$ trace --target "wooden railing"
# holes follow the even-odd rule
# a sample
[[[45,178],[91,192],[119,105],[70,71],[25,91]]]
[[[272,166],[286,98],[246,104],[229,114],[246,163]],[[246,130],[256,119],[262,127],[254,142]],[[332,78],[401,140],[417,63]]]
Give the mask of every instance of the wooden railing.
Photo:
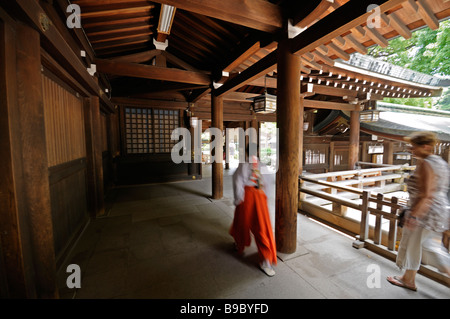
[[[406,207],[406,199],[386,196],[381,192],[364,189],[363,185],[374,182],[393,180],[399,183],[404,183],[404,170],[410,170],[415,168],[408,166],[389,166],[383,165],[376,168],[318,174],[304,175],[299,177],[299,209],[311,216],[320,220],[333,227],[352,235],[356,238],[352,245],[356,248],[367,248],[392,260],[396,258],[397,245],[401,236],[398,227],[398,215],[402,208]],[[448,279],[432,269],[422,266],[419,272],[448,286]],[[331,210],[325,208],[321,205],[315,204],[305,196],[310,195],[321,199],[332,204]],[[359,218],[348,218],[347,213],[347,207],[361,213]],[[389,171],[397,172],[390,174],[372,174],[376,172],[387,172]],[[383,219],[388,221],[388,227],[383,227]],[[353,187],[355,184],[361,188]],[[335,181],[327,181],[327,179]]]
[[[386,247],[390,250],[395,250],[397,234],[397,217],[399,210],[406,206],[406,202],[396,197],[386,197],[381,193],[376,194],[366,190],[348,186],[337,185],[332,182],[317,180],[308,176],[301,176],[299,190],[301,194],[301,202],[306,199],[303,194],[308,194],[332,202],[332,209],[330,212],[333,216],[327,221],[336,220],[336,215],[344,219],[346,211],[343,207],[350,208],[361,212],[359,224],[359,229],[356,233],[355,227],[349,227],[345,230],[354,234],[359,239],[352,245],[357,248],[363,248],[366,242],[369,238],[370,227],[369,222],[369,214],[375,215],[375,224],[372,231],[373,235],[373,242],[378,245],[382,245],[382,222],[384,218],[389,220],[389,228],[387,234],[387,242]],[[336,193],[337,191],[350,193],[355,195],[350,199]],[[329,192],[322,191],[318,191],[316,186],[330,190]],[[341,223],[341,227],[346,228],[345,223]],[[310,186],[304,184],[309,182]]]

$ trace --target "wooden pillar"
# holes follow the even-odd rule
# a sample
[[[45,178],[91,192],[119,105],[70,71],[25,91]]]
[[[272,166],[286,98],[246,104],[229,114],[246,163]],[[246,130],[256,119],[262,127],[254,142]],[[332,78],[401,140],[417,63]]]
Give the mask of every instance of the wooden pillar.
[[[217,144],[218,146],[215,150],[215,156],[216,160],[212,164],[212,199],[219,199],[223,197],[223,141],[222,134],[219,136],[215,137],[220,139]],[[212,127],[219,129],[221,133],[223,130],[223,97],[218,97],[212,94],[211,113],[212,123]]]
[[[279,165],[276,177],[276,204],[275,227],[275,235],[277,250],[282,253],[292,253],[296,252],[297,232],[298,190],[299,154],[300,110],[300,74],[301,62],[300,57],[292,54],[289,49],[289,39],[284,39],[279,42],[278,51],[277,101],[277,124],[279,131]]]
[[[0,247],[6,275],[8,297],[19,298],[58,298],[58,291],[56,281],[56,260],[54,248],[53,228],[51,208],[49,178],[41,78],[40,37],[38,31],[19,22],[14,27],[0,20],[1,28],[0,62],[2,79],[0,99],[1,122],[0,149],[2,156],[0,171],[4,183],[0,187]]]
[[[21,154],[20,149],[18,149],[19,143],[20,122],[17,105],[16,48],[16,41],[14,28],[0,20],[0,112],[0,153],[2,157],[0,164],[0,174],[2,178],[0,185],[0,268],[0,276],[2,276],[0,294],[0,298],[27,298],[36,296],[31,268],[24,266],[32,263],[31,250],[29,246],[28,225],[25,214],[25,209],[22,201],[24,192],[23,178],[20,178]]]
[[[348,169],[350,170],[354,170],[356,166],[357,160],[358,162],[359,147],[360,125],[359,119],[360,113],[359,111],[351,111],[350,118],[350,135],[349,152],[349,156]]]
[[[99,99],[96,95],[86,99],[85,100],[84,106],[85,110],[85,121],[87,165],[88,201],[89,210],[92,217],[99,217],[105,215],[104,197],[102,152],[101,127],[101,120]]]
[[[225,136],[225,143],[224,148],[225,152],[226,152],[224,157],[226,161],[225,162],[225,170],[229,170],[230,168],[229,162],[230,162],[229,146],[230,142],[230,137],[227,133]],[[225,130],[226,132],[226,127]]]
[[[298,160],[299,164],[298,172],[299,176],[303,174],[303,141],[304,131],[303,127],[304,123],[304,112],[303,99],[301,96],[300,101],[300,105],[299,126],[299,142],[298,146],[299,152]],[[302,203],[305,199],[306,195],[305,193],[298,193],[298,209],[301,209]],[[300,186],[303,187],[303,182],[301,182]]]
[[[303,124],[304,126],[304,113],[303,98],[300,98],[299,119],[299,144],[298,142],[299,148],[299,154],[298,159],[299,165],[298,174],[302,176],[303,168],[303,145],[304,129]]]
[[[391,141],[385,140],[383,143],[384,148],[383,149],[383,164],[388,164],[392,165],[394,162],[394,151],[393,153],[394,147],[394,143]]]
[[[259,124],[258,119],[257,121],[255,114],[254,117],[250,122],[250,127],[254,129],[255,129],[256,135],[254,136],[253,137],[252,143],[256,143],[257,145],[257,156],[259,157],[260,146],[259,143]]]
[[[108,130],[109,139],[108,140],[108,146],[110,153],[110,158],[112,174],[111,178],[113,183],[116,184],[118,180],[117,169],[117,164],[116,159],[120,154],[120,136],[119,121],[119,117],[118,112],[109,115]],[[117,110],[117,105],[116,108]]]

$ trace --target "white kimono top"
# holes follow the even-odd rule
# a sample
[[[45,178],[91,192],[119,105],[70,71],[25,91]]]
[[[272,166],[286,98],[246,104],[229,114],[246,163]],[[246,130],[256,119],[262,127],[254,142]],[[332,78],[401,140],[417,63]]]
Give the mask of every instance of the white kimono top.
[[[245,187],[248,186],[254,187],[258,187],[263,190],[266,196],[272,191],[272,186],[274,183],[274,174],[270,172],[267,166],[256,159],[256,163],[240,163],[233,176],[234,205],[236,206],[240,204],[244,199],[245,195]]]

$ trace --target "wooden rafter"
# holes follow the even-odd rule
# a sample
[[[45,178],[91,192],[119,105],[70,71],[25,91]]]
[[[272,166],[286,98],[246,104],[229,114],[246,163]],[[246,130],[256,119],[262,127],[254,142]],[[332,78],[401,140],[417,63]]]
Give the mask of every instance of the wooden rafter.
[[[252,45],[247,49],[238,57],[227,66],[225,67],[223,71],[227,72],[231,72],[233,70],[258,51],[260,48],[260,42],[258,41]]]
[[[387,18],[389,21],[389,25],[395,30],[403,37],[407,39],[411,38],[412,34],[408,27],[404,24],[402,20],[394,13],[391,13]]]
[[[299,21],[297,20],[299,19],[294,19],[294,25],[299,27],[304,28],[319,20],[321,15],[328,11],[328,9],[332,6],[332,2],[328,0],[321,0],[321,1],[317,7],[307,16]]]
[[[439,28],[439,22],[435,15],[434,14],[428,6],[424,0],[417,0],[418,11],[422,18],[425,22],[431,29],[435,30]]]
[[[101,99],[102,103],[108,107],[111,112],[115,109],[104,92],[100,90],[98,85],[91,75],[87,71],[85,66],[79,56],[75,53],[55,26],[51,22],[48,26],[48,28],[44,31],[39,17],[46,16],[45,12],[38,2],[34,1],[16,0],[13,5],[15,10],[22,12],[27,17],[31,23],[40,33],[44,43],[43,48],[49,51],[55,52],[55,57],[58,57],[59,63],[63,63],[66,69],[75,79],[79,81],[93,94]]]
[[[109,7],[106,8],[108,9],[92,11],[88,12],[84,11],[81,12],[81,18],[83,19],[99,17],[112,17],[121,15],[126,14],[132,14],[144,12],[148,12],[155,7],[153,4],[146,4],[148,5],[136,6],[129,6],[129,5],[122,8],[116,9]]]
[[[385,12],[401,4],[405,0],[392,0],[388,1],[384,0],[379,0],[375,1],[369,0],[362,0],[358,1],[350,1],[321,20],[295,37],[292,41],[292,52],[299,55],[303,55],[305,52],[309,52],[313,50],[317,47],[341,35],[350,29],[360,27],[360,25],[364,23],[371,14],[367,9],[368,5],[375,4],[380,6],[380,12]]]
[[[363,1],[349,2],[324,18],[292,39],[291,52],[301,55],[308,53],[328,41],[345,32],[350,28],[359,26],[368,18],[367,6],[375,1],[365,0]],[[276,51],[274,51],[250,67],[240,74],[226,82],[223,86],[216,91],[216,95],[221,95],[237,89],[250,82],[254,79],[260,77],[272,69],[276,63]],[[377,0],[375,3],[381,5],[382,13],[398,5],[404,0]],[[348,58],[348,54],[338,48],[330,42],[332,48],[340,53],[341,57]]]
[[[303,99],[303,106],[305,107],[317,109],[329,109],[347,111],[360,111],[361,109],[361,105],[357,104],[342,103],[326,101],[313,100],[307,99]]]
[[[96,63],[98,72],[122,76],[135,77],[158,80],[203,85],[209,85],[211,81],[208,75],[203,73],[171,68],[165,68],[149,65],[145,65],[134,63],[130,63],[106,60],[107,59],[96,59],[95,62]]]
[[[214,0],[205,1],[199,0],[193,0],[189,1],[181,0],[155,0],[153,2],[171,5],[177,8],[193,12],[211,17],[249,27],[255,29],[267,32],[274,32],[278,30],[282,27],[282,15],[280,7],[267,1],[261,0],[249,0],[245,1],[237,0],[226,0],[228,1]]]
[[[235,90],[254,80],[259,78],[264,75],[273,70],[277,62],[277,51],[274,51],[268,55],[239,74],[225,82],[223,86],[216,90],[215,95],[220,96]]]

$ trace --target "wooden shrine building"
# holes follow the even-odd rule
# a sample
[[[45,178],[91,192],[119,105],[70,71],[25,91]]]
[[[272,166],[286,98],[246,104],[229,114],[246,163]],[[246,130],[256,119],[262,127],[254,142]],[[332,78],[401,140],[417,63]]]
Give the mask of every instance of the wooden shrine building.
[[[295,253],[298,203],[298,177],[305,167],[303,150],[305,145],[317,142],[321,135],[335,135],[336,130],[346,135],[347,148],[343,166],[351,170],[359,160],[360,143],[366,137],[360,119],[361,113],[374,111],[374,103],[386,96],[420,97],[439,96],[444,85],[433,79],[385,76],[352,62],[356,53],[365,55],[369,47],[376,45],[387,47],[389,39],[399,36],[410,38],[412,31],[422,27],[437,29],[440,21],[450,16],[450,2],[445,0],[315,0],[311,1],[265,0],[190,1],[178,0],[7,0],[0,4],[0,144],[2,157],[0,168],[2,179],[0,190],[0,296],[22,298],[58,298],[55,274],[89,220],[105,215],[105,197],[114,185],[156,182],[201,178],[201,163],[174,163],[169,153],[177,141],[170,139],[173,128],[182,127],[192,130],[192,119],[201,119],[208,126],[223,130],[227,127],[258,128],[261,122],[276,122],[279,129],[279,166],[276,182],[276,240],[278,251],[285,253]],[[266,92],[276,97],[276,113],[254,112],[251,100]],[[211,197],[217,199],[223,196],[223,163],[213,163]],[[337,151],[340,142],[338,137],[332,144]],[[317,143],[329,147],[331,140]],[[305,122],[314,123],[304,130]],[[340,170],[337,164],[331,170]]]

